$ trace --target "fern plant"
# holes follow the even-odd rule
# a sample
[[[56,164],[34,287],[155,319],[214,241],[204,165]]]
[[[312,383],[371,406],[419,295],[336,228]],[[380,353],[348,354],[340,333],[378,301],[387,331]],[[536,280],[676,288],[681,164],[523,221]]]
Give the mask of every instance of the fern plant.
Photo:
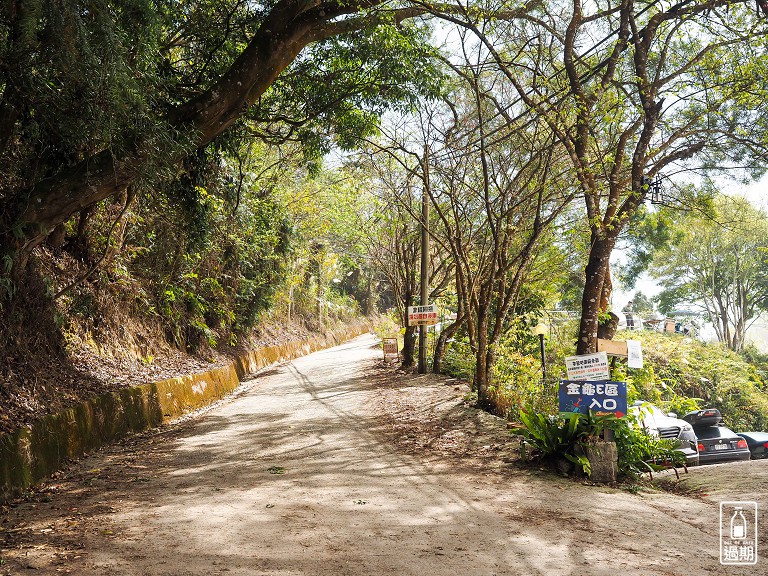
[[[520,415],[524,427],[512,431],[523,438],[523,451],[526,444],[534,448],[529,457],[540,460],[548,460],[556,462],[563,459],[581,468],[582,472],[588,476],[591,474],[591,465],[582,448],[583,442],[591,431],[582,421],[581,414],[573,414],[570,418],[566,418],[522,411]],[[524,452],[524,459],[529,456]]]
[[[591,464],[585,454],[584,444],[601,436],[605,430],[612,430],[617,445],[619,473],[624,476],[635,477],[665,468],[685,466],[685,455],[675,449],[674,442],[648,433],[630,416],[620,418],[610,415],[597,416],[591,411],[587,414],[572,414],[569,418],[522,411],[520,416],[524,427],[513,430],[513,433],[523,438],[523,458],[556,463],[565,460],[573,464],[587,476],[591,476]]]

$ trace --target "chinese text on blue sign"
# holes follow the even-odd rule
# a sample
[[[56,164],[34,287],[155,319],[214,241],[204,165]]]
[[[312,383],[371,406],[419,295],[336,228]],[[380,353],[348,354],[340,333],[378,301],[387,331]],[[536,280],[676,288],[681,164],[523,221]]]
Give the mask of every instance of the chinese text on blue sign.
[[[587,381],[561,380],[559,388],[559,412],[587,414],[590,410],[599,415],[604,414],[613,414],[619,418],[627,414],[627,394],[626,383],[607,380]]]

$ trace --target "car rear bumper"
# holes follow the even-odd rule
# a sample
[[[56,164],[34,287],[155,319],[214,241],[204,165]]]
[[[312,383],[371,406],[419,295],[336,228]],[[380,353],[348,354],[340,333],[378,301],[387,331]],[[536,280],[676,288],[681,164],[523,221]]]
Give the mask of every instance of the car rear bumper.
[[[752,459],[764,459],[768,458],[768,451],[764,448],[761,447],[757,449],[750,449],[752,454]]]
[[[698,451],[687,448],[678,448],[677,450],[681,452],[685,455],[686,459],[686,466],[697,466],[700,462],[700,457]]]
[[[749,449],[735,449],[733,450],[715,452],[699,452],[699,463],[704,464],[733,461],[740,461],[749,460],[751,456]]]

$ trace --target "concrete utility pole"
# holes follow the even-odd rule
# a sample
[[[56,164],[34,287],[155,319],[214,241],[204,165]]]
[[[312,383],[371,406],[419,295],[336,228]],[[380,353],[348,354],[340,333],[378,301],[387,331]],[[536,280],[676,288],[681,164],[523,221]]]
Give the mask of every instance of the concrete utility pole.
[[[425,143],[423,164],[424,174],[424,183],[422,203],[422,226],[421,249],[421,306],[427,306],[429,297],[429,264],[428,260],[429,244],[429,163],[428,147]],[[420,327],[419,342],[419,351],[418,370],[419,374],[425,374],[427,371],[426,361],[427,345],[427,325],[422,324]]]

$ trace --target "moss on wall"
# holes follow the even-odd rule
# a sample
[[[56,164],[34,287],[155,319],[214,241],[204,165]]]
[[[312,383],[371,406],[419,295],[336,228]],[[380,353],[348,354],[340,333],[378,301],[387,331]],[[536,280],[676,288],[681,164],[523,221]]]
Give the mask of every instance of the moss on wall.
[[[247,353],[235,359],[230,365],[205,372],[137,386],[102,395],[56,414],[46,416],[31,426],[20,429],[10,434],[0,434],[0,502],[10,498],[59,469],[69,460],[81,457],[88,452],[132,433],[150,428],[188,412],[205,406],[225,396],[234,390],[245,376],[267,366],[335,345],[368,331],[370,325],[362,323],[346,329],[333,331],[321,337],[264,348]]]

